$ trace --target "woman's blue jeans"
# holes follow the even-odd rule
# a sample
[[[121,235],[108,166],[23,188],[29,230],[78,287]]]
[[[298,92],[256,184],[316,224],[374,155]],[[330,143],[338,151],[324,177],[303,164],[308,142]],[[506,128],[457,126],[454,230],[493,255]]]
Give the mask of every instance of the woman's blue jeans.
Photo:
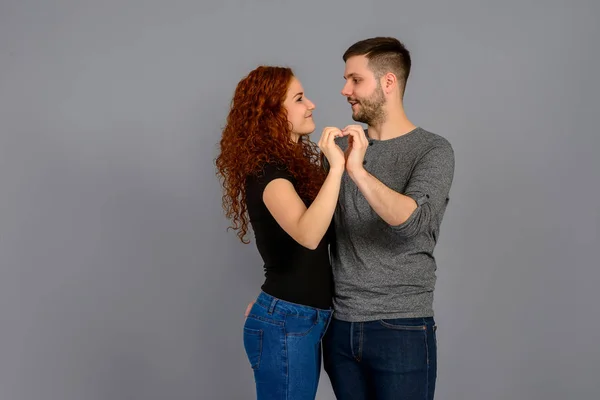
[[[243,330],[243,340],[246,353],[255,377],[257,400],[315,400],[321,369],[321,341],[332,317],[332,310],[319,309],[287,302],[261,292],[248,314]]]

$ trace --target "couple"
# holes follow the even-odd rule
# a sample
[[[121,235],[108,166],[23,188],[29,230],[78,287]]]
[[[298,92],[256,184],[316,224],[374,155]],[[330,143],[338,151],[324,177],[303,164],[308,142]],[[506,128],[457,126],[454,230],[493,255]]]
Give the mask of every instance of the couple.
[[[447,140],[410,123],[403,110],[404,91],[411,65],[410,54],[398,39],[379,37],[356,42],[344,53],[346,83],[341,91],[352,107],[352,119],[369,125],[366,132],[358,125],[324,128],[317,146],[307,138],[316,129],[312,116],[315,105],[306,97],[301,84],[289,68],[260,66],[238,83],[224,130],[216,168],[223,179],[224,208],[244,244],[250,222],[259,252],[265,262],[265,280],[257,299],[248,307],[243,333],[244,347],[255,378],[257,399],[314,400],[320,375],[322,350],[325,370],[338,400],[433,400],[436,378],[436,326],[432,309],[436,264],[433,254],[454,174],[454,151]]]

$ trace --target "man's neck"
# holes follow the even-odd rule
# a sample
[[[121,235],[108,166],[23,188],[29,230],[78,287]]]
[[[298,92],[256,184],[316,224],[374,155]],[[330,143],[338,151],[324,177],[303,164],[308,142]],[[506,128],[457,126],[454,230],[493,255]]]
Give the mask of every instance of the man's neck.
[[[414,130],[416,127],[407,117],[403,109],[401,108],[393,111],[388,111],[385,121],[368,127],[368,136],[373,139],[378,140],[389,140],[406,134]]]

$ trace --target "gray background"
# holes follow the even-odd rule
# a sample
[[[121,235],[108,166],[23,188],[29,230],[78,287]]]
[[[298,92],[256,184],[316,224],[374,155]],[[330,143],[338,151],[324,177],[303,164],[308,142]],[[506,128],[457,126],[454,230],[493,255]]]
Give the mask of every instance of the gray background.
[[[506,0],[501,1],[302,1],[80,0],[1,0],[0,15],[0,400],[253,399],[253,382],[241,342],[243,311],[262,283],[261,263],[254,245],[241,245],[222,214],[213,158],[236,81],[259,63],[293,66],[316,105],[317,141],[323,126],[350,124],[350,109],[340,93],[343,83],[342,52],[354,41],[376,35],[392,35],[404,40],[414,56],[414,65],[405,106],[412,121],[451,140],[457,156],[456,175],[437,253],[439,268],[435,307],[440,328],[438,400],[475,400],[600,398],[599,269],[599,137],[597,127],[600,81],[597,76],[600,5],[597,1]],[[318,398],[334,399],[327,377],[323,374]]]

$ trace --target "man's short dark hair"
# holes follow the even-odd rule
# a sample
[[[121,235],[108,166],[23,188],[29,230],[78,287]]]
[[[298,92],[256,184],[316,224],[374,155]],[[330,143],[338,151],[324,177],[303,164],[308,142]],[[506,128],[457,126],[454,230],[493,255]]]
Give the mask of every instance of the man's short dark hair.
[[[381,78],[385,74],[389,72],[394,73],[399,81],[403,93],[410,73],[411,65],[411,59],[409,51],[406,48],[398,39],[391,37],[375,37],[359,41],[349,47],[343,55],[344,63],[351,57],[356,56],[365,56],[368,60],[369,67],[372,69],[377,79]]]

